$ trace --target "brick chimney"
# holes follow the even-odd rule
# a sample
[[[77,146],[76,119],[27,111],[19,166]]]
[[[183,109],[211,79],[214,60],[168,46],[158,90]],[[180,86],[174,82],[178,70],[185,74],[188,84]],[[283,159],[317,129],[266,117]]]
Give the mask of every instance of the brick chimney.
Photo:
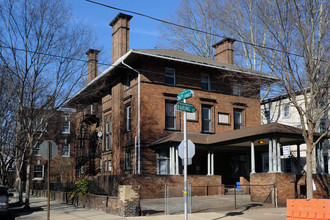
[[[120,13],[111,21],[110,26],[112,26],[112,63],[116,62],[119,58],[128,52],[129,48],[129,26],[130,20],[132,16],[121,13]]]
[[[86,53],[88,56],[88,83],[89,83],[95,78],[96,78],[98,70],[98,55],[100,51],[98,50],[93,49],[89,49]]]
[[[234,53],[233,47],[233,43],[237,40],[229,38],[226,38],[216,43],[211,47],[215,48],[215,59],[220,62],[231,64],[234,64],[234,56],[233,51]]]

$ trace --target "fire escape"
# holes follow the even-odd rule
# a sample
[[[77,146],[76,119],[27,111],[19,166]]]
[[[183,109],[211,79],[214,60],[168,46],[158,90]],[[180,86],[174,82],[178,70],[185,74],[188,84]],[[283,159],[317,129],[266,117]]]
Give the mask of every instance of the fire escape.
[[[79,126],[79,130],[77,138],[78,142],[76,145],[76,177],[90,176],[94,176],[100,172],[98,165],[101,157],[101,143],[100,139],[97,135],[98,129],[100,125],[100,117],[91,110],[89,113],[83,113]]]

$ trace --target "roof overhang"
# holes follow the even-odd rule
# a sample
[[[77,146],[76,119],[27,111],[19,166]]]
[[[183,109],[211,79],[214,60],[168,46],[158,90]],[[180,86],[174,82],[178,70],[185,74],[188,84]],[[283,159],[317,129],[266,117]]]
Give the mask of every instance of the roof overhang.
[[[68,100],[64,104],[65,107],[72,107],[76,108],[80,106],[85,106],[95,102],[103,97],[106,93],[105,89],[109,89],[109,83],[107,80],[115,73],[116,69],[121,68],[125,68],[122,63],[123,61],[128,62],[128,59],[135,56],[145,56],[152,57],[160,59],[164,59],[183,63],[197,65],[210,68],[238,73],[261,78],[269,82],[274,82],[278,81],[278,78],[255,71],[249,70],[231,65],[227,64],[223,64],[219,62],[189,54],[181,52],[177,52],[180,53],[190,55],[190,58],[199,58],[197,59],[188,59],[172,56],[169,54],[160,54],[152,52],[154,51],[161,51],[159,50],[129,50],[125,55],[121,57],[107,69],[90,82],[83,88],[74,95]],[[211,63],[218,63],[216,65]]]
[[[235,149],[245,147],[250,147],[253,140],[255,147],[268,147],[269,140],[275,138],[280,140],[281,145],[290,145],[301,144],[305,143],[304,139],[302,135],[302,129],[278,123],[271,123],[257,126],[249,127],[237,130],[234,130],[216,134],[187,133],[187,138],[197,145],[203,148],[203,147],[215,149]],[[179,143],[183,140],[183,132],[176,132],[171,135],[155,141],[149,145],[156,147],[160,147],[172,142]],[[318,132],[313,135],[315,139],[321,136]]]

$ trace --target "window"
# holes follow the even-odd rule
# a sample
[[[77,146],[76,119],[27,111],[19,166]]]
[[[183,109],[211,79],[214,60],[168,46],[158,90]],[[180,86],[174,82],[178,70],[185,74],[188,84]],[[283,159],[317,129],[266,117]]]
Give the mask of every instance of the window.
[[[131,106],[129,105],[127,106],[126,107],[126,131],[131,131]]]
[[[218,123],[221,124],[228,124],[226,125],[230,124],[229,115],[228,113],[218,113]]]
[[[233,84],[233,95],[240,96],[242,96],[242,86],[240,81],[235,81]]]
[[[176,85],[176,81],[175,70],[170,68],[166,68],[165,71],[165,84],[168,85]]]
[[[131,85],[132,75],[131,73],[127,73],[126,77],[125,86],[126,89],[129,89]]]
[[[176,117],[175,104],[167,101],[165,103],[165,129],[176,129]]]
[[[62,156],[65,157],[70,157],[70,144],[68,144],[66,139],[65,138],[65,143],[62,144]]]
[[[234,130],[240,129],[243,128],[243,123],[242,114],[243,110],[241,109],[234,109]]]
[[[157,174],[160,175],[165,175],[169,174],[169,166],[168,159],[169,161],[168,155],[168,151],[166,150],[160,150],[162,151],[158,152],[157,159]]]
[[[326,118],[322,118],[320,121],[320,125],[319,132],[321,133],[326,132],[327,128],[326,123],[327,119]]]
[[[110,159],[108,162],[108,172],[111,172],[112,162]]]
[[[268,172],[269,170],[269,154],[267,153],[263,153],[262,156],[262,172]]]
[[[290,105],[288,104],[284,106],[283,113],[284,111],[284,116],[282,117],[286,118],[289,118],[290,116]]]
[[[84,174],[84,166],[81,166],[80,170],[81,174]]]
[[[264,114],[266,119],[269,120],[270,120],[270,111],[268,110],[264,110]]]
[[[105,161],[104,168],[105,170],[103,171],[107,172],[108,167],[108,163],[109,162]]]
[[[202,106],[202,132],[211,132],[211,107],[209,106]]]
[[[81,132],[80,143],[80,147],[83,148],[84,146],[84,142],[85,134],[84,127],[81,127]]]
[[[107,151],[111,150],[112,134],[112,122],[110,121],[111,122],[106,122],[105,131],[105,151]]]
[[[44,177],[44,166],[42,165],[34,165],[33,174],[34,179],[43,179]]]
[[[131,170],[131,151],[129,150],[127,150],[125,154],[125,169],[127,170]]]
[[[69,134],[70,132],[70,121],[63,121],[62,126],[62,133],[64,133]]]
[[[34,155],[36,156],[40,156],[40,144],[37,144],[37,145],[34,150]]]
[[[210,75],[208,74],[202,74],[201,77],[201,89],[204,90],[209,91],[211,90],[211,86]]]

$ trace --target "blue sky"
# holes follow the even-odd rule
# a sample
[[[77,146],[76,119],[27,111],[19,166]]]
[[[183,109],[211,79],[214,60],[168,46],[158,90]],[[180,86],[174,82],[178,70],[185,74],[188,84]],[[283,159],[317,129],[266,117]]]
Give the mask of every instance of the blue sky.
[[[77,20],[81,20],[91,27],[96,36],[97,41],[95,45],[92,45],[93,49],[102,49],[102,54],[100,54],[106,62],[111,56],[111,32],[112,30],[109,24],[112,20],[120,11],[115,10],[91,3],[84,0],[74,0],[70,3],[72,4],[73,15]],[[173,15],[179,6],[180,0],[168,0],[164,1],[154,0],[93,0],[95,1],[115,7],[126,9],[161,19],[166,19]],[[130,23],[130,49],[150,49],[154,48],[159,40],[159,27],[161,23],[138,15],[129,14],[133,16]]]

